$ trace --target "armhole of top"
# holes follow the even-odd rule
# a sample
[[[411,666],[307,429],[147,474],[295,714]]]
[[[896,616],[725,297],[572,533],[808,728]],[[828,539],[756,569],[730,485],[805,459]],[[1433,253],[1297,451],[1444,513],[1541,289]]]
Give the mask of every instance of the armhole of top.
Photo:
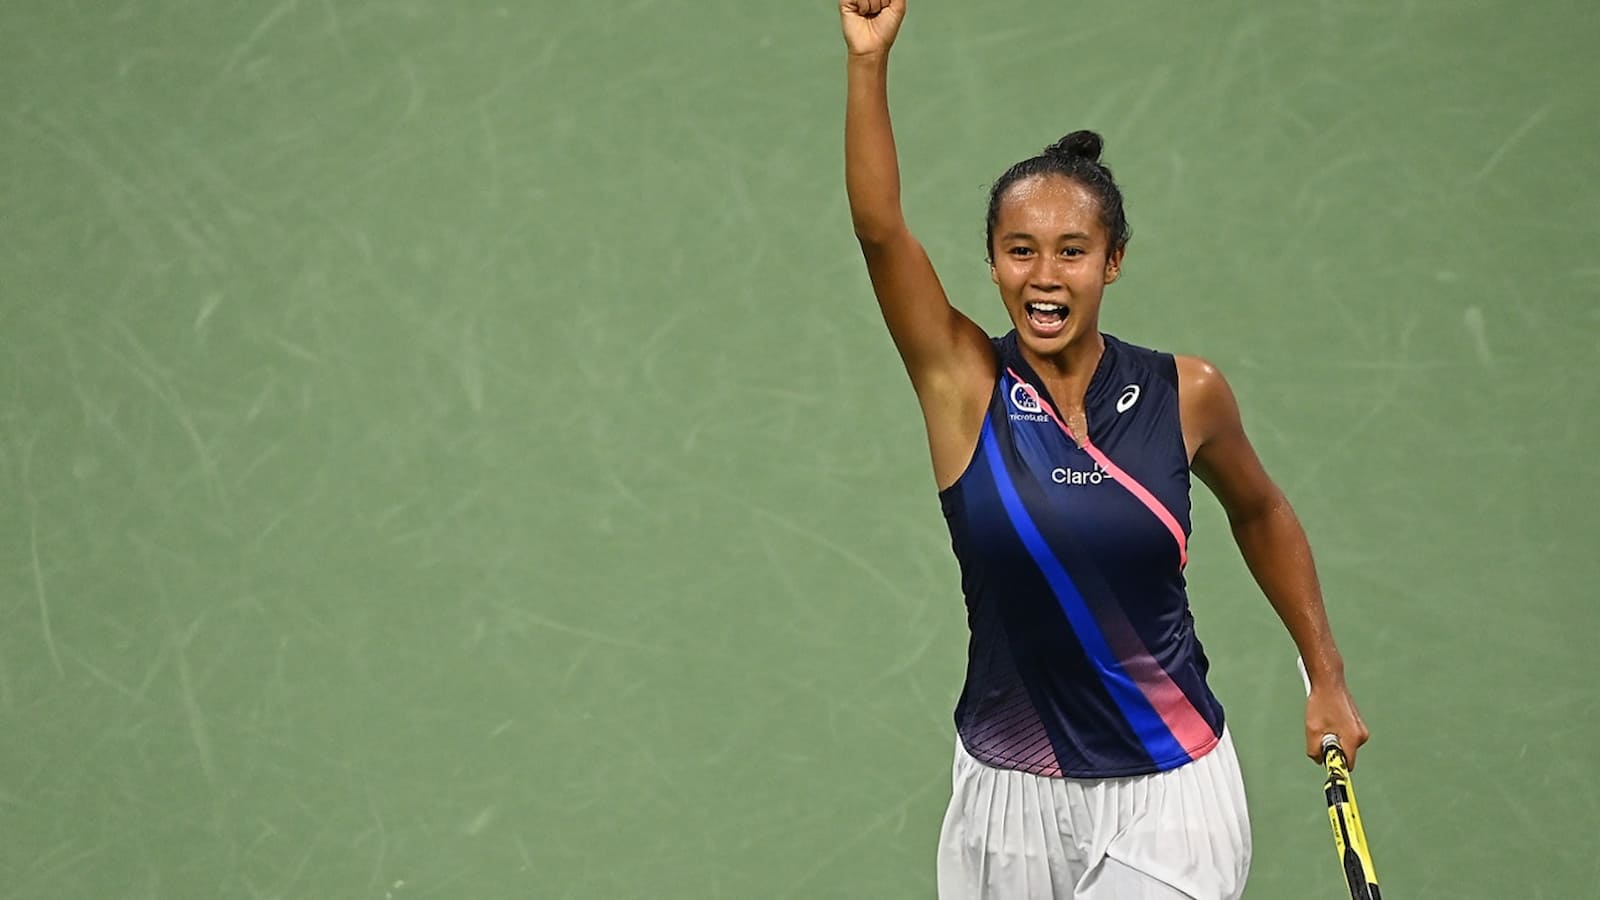
[[[1161,364],[1159,369],[1162,376],[1172,388],[1176,397],[1180,387],[1180,381],[1177,362],[1177,353],[1160,353]]]
[[[983,448],[983,432],[990,426],[995,406],[995,398],[1002,382],[1005,365],[1001,352],[1001,348],[1004,338],[991,338],[991,347],[994,357],[993,382],[989,388],[982,419],[980,420],[978,434],[968,459],[955,480],[948,486],[938,491],[938,496],[943,499],[958,489],[967,477]]]

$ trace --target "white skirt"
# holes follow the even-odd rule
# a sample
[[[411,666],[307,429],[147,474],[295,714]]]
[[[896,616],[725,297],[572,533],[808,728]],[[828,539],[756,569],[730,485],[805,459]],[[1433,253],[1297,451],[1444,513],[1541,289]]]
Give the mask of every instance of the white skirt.
[[[938,897],[943,900],[1235,900],[1242,894],[1250,862],[1251,842],[1244,787],[1231,737],[1225,728],[1222,739],[1210,753],[1177,769],[1141,776],[1091,780],[1049,777],[989,767],[972,758],[957,739],[952,798],[941,831],[938,850]]]

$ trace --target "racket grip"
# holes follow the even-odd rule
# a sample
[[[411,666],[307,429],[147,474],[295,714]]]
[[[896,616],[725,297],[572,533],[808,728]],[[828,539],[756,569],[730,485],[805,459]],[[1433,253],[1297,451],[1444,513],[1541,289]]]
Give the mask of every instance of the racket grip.
[[[1342,770],[1348,766],[1347,758],[1336,735],[1330,734],[1325,734],[1322,739],[1321,746],[1321,758],[1324,765],[1330,769],[1330,775],[1335,767]]]

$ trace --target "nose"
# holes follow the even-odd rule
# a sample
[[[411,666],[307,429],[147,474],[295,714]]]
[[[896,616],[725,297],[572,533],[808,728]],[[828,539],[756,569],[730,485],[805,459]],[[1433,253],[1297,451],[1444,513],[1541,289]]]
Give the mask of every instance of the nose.
[[[1030,286],[1036,290],[1043,292],[1053,292],[1059,290],[1063,287],[1063,282],[1048,264],[1035,269],[1030,280]]]
[[[1053,292],[1063,288],[1064,283],[1057,269],[1056,261],[1047,254],[1039,254],[1030,274],[1030,287],[1041,292]]]

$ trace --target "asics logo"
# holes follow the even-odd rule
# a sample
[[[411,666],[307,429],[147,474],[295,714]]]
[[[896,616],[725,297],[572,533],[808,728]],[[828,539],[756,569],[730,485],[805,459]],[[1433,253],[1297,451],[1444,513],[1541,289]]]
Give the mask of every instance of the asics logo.
[[[1141,393],[1141,389],[1139,385],[1135,384],[1129,384],[1123,391],[1116,404],[1116,409],[1119,414],[1125,412],[1133,407],[1139,400]]]

